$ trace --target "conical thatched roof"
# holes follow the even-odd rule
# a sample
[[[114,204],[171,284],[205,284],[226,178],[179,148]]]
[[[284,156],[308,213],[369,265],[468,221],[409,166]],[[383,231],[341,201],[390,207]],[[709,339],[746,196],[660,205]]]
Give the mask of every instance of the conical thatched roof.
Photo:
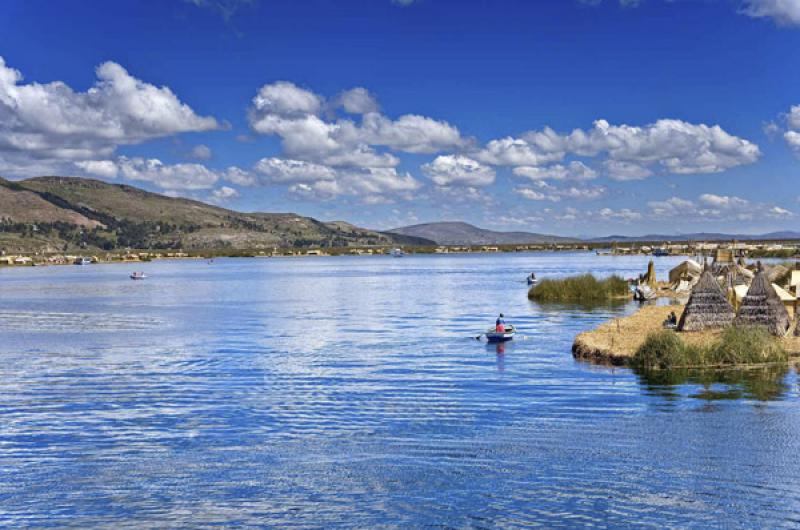
[[[782,302],[775,291],[762,267],[760,266],[747,293],[741,303],[735,321],[736,325],[757,325],[764,326],[774,335],[781,336],[785,334],[791,323],[788,313]]]
[[[735,312],[710,270],[706,267],[693,289],[679,322],[678,331],[698,331],[729,326],[735,317]]]

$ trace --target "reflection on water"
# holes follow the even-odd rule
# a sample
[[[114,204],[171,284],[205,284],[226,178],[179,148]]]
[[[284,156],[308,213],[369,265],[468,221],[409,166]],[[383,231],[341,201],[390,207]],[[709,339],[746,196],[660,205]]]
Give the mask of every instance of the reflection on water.
[[[638,375],[643,385],[652,393],[670,399],[681,395],[679,386],[690,385],[698,387],[688,394],[690,397],[710,401],[746,398],[761,401],[783,399],[789,390],[786,377],[790,369],[786,364],[760,367],[705,370],[691,369],[640,371]]]
[[[311,258],[155,262],[137,265],[149,278],[135,283],[118,264],[0,270],[0,528],[396,527],[674,527],[782,527],[800,521],[800,406],[796,373],[670,374],[666,380],[574,361],[569,351],[575,334],[635,309],[633,304],[591,308],[542,306],[528,301],[525,277],[533,270],[542,278],[589,272],[635,276],[646,270],[647,257],[598,257],[590,253]],[[520,332],[508,345],[490,345],[474,340],[502,311]],[[680,258],[655,260],[662,278]]]

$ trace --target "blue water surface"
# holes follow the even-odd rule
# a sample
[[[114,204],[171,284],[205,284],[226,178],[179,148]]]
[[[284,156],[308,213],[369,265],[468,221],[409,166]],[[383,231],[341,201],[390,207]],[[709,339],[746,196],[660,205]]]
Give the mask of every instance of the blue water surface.
[[[650,381],[625,369],[596,366],[574,360],[569,352],[575,335],[613,316],[633,311],[633,304],[600,308],[541,306],[526,299],[525,275],[534,270],[542,278],[585,272],[634,276],[645,271],[648,258],[598,256],[588,253],[509,254],[241,259],[157,261],[133,266],[109,265],[0,269],[0,527],[107,528],[299,527],[422,528],[582,527],[771,528],[800,526],[800,403],[794,369],[763,381]],[[522,334],[502,351],[474,339],[502,311]],[[681,258],[658,258],[655,265],[662,278]],[[149,275],[143,282],[127,279],[133,268]]]

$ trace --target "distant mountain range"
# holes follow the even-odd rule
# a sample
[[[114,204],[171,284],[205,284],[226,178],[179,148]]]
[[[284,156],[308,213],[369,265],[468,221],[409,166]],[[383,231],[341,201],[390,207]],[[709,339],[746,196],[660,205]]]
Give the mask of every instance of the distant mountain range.
[[[593,238],[586,241],[591,242],[652,242],[675,241],[729,241],[733,240],[746,241],[756,240],[760,241],[781,240],[796,240],[800,239],[800,232],[792,231],[777,231],[758,235],[748,234],[701,233],[695,233],[671,235],[661,234],[653,234],[638,236],[630,236],[614,235],[598,238]]]
[[[783,231],[757,235],[712,233],[696,233],[672,235],[660,234],[653,234],[638,236],[613,235],[604,237],[582,239],[519,231],[505,232],[485,230],[463,222],[438,222],[413,225],[389,230],[389,233],[420,237],[434,241],[440,245],[473,245],[518,244],[569,243],[583,242],[590,243],[687,241],[774,240],[800,240],[800,232],[790,231]]]
[[[9,252],[32,251],[64,251],[80,249],[114,250],[127,248],[140,249],[268,249],[275,247],[337,247],[379,245],[434,245],[431,240],[365,229],[343,222],[324,222],[290,213],[243,213],[187,199],[169,197],[130,186],[74,177],[41,177],[18,181],[10,181],[0,178],[0,248]]]
[[[577,239],[550,235],[526,232],[504,232],[482,229],[463,222],[435,222],[415,225],[393,229],[388,233],[422,238],[432,240],[441,245],[488,245],[521,244],[563,243],[579,242]]]

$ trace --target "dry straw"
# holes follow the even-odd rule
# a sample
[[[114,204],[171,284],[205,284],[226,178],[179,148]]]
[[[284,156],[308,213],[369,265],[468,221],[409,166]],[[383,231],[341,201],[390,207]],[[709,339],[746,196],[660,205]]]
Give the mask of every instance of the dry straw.
[[[694,287],[678,324],[678,331],[699,331],[727,327],[733,322],[735,315],[734,310],[715,279],[709,269],[705,267],[698,282]]]
[[[772,286],[765,272],[759,263],[758,270],[751,285],[742,301],[734,323],[738,325],[753,325],[766,327],[771,334],[778,336],[784,336],[789,328],[791,323],[787,310]]]

